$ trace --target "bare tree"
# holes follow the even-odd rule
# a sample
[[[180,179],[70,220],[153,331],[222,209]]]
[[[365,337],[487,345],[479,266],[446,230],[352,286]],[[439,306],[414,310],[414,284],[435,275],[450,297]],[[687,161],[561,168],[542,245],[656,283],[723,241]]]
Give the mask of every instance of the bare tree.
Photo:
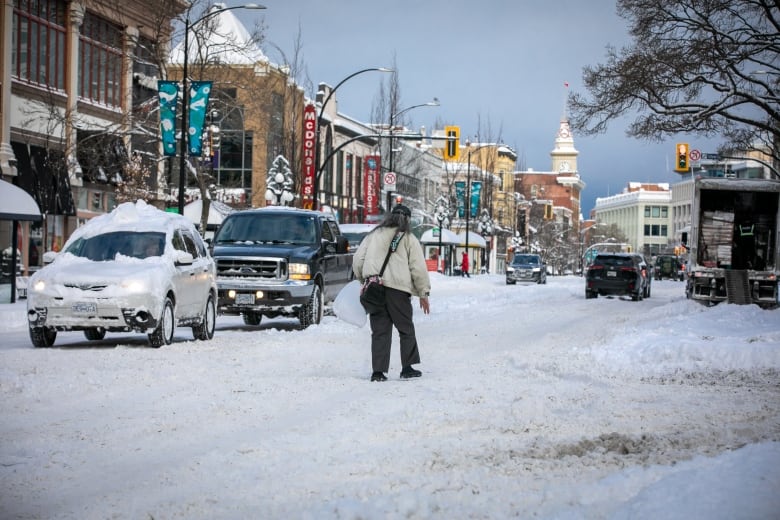
[[[632,137],[656,140],[679,133],[692,133],[707,136],[722,136],[726,139],[719,152],[725,156],[753,151],[771,154],[771,164],[765,163],[776,176],[780,176],[780,51],[780,11],[777,0],[617,0],[617,13],[629,22],[632,43],[622,49],[608,47],[605,63],[584,68],[583,80],[589,96],[573,92],[568,95],[572,126],[587,136],[604,132],[609,122],[629,113],[639,113],[626,132]]]

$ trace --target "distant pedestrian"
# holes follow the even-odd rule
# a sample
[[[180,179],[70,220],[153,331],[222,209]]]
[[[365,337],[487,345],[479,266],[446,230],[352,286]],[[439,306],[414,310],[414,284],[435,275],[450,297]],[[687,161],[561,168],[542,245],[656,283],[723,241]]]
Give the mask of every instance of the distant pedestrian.
[[[465,250],[462,254],[461,269],[461,276],[470,277],[470,266],[468,254]]]
[[[426,315],[430,312],[429,297],[431,285],[422,246],[410,230],[411,209],[401,204],[395,206],[382,222],[364,238],[354,256],[353,269],[355,276],[360,282],[381,272],[386,258],[387,262],[381,278],[385,291],[385,306],[369,315],[372,334],[371,346],[373,372],[370,381],[387,381],[385,373],[389,371],[393,326],[398,331],[400,339],[400,353],[402,368],[400,375],[402,379],[420,377],[422,373],[411,366],[420,363],[420,358],[413,320],[412,296],[418,296],[421,308]],[[395,250],[387,256],[391,246],[396,246]]]

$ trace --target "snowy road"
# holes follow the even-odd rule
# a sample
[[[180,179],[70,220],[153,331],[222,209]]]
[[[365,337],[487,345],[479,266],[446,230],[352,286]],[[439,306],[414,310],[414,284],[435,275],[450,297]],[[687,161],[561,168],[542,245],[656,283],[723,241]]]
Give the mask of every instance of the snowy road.
[[[769,518],[780,509],[780,311],[723,305],[708,309],[685,299],[680,281],[655,282],[652,297],[639,303],[615,298],[584,299],[584,281],[577,277],[550,277],[546,286],[506,286],[501,276],[450,278],[433,276],[432,315],[415,315],[421,349],[423,378],[401,382],[396,337],[388,383],[370,383],[369,328],[358,329],[329,315],[322,324],[299,332],[292,321],[278,320],[247,328],[237,318],[219,317],[214,341],[196,343],[187,329],[178,329],[175,344],[157,350],[146,348],[145,335],[108,335],[104,341],[87,342],[80,333],[60,333],[54,349],[33,350],[23,324],[5,324],[0,352],[0,518],[509,518],[734,518]]]

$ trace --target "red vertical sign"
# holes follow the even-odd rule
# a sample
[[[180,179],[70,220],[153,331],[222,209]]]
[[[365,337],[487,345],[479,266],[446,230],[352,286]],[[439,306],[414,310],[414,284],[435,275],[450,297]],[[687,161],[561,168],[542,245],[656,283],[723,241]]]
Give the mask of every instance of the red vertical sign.
[[[364,183],[363,196],[365,208],[365,216],[372,215],[378,215],[379,211],[379,188],[380,156],[376,155],[372,155],[364,157]]]
[[[317,126],[315,105],[311,104],[307,104],[304,108],[303,121],[302,160],[302,191],[303,207],[309,209],[313,207],[314,184],[316,181],[316,173],[315,154]]]

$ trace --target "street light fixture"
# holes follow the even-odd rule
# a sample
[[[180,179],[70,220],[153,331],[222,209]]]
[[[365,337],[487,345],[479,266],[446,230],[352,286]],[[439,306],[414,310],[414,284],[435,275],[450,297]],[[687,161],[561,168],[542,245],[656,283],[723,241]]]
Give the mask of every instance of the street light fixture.
[[[238,6],[226,7],[215,7],[220,4],[215,4],[214,8],[203,16],[193,22],[189,21],[189,11],[185,18],[184,46],[182,84],[182,89],[181,140],[178,203],[178,213],[183,215],[184,211],[184,198],[186,173],[185,171],[186,161],[186,156],[188,149],[188,138],[189,134],[188,121],[189,97],[188,78],[189,42],[189,37],[190,27],[198,24],[211,17],[224,12],[236,9],[266,9],[265,6],[251,3]]]
[[[403,109],[395,113],[390,115],[390,125],[389,129],[390,137],[390,144],[389,151],[390,155],[389,170],[390,172],[394,172],[394,141],[393,136],[395,123],[401,115],[413,109],[421,107],[429,107],[440,106],[438,98],[434,96],[433,100],[428,102],[411,106]],[[392,191],[387,189],[387,212],[391,211],[392,197]]]
[[[313,196],[312,208],[316,210],[318,206],[319,174],[321,170],[320,159],[321,154],[320,147],[320,134],[321,130],[320,126],[326,106],[339,87],[352,78],[363,73],[375,71],[380,72],[395,72],[394,69],[383,67],[372,67],[356,71],[344,78],[332,88],[320,106],[320,110],[317,119],[317,130],[315,136],[315,156],[316,176],[312,192]]]

